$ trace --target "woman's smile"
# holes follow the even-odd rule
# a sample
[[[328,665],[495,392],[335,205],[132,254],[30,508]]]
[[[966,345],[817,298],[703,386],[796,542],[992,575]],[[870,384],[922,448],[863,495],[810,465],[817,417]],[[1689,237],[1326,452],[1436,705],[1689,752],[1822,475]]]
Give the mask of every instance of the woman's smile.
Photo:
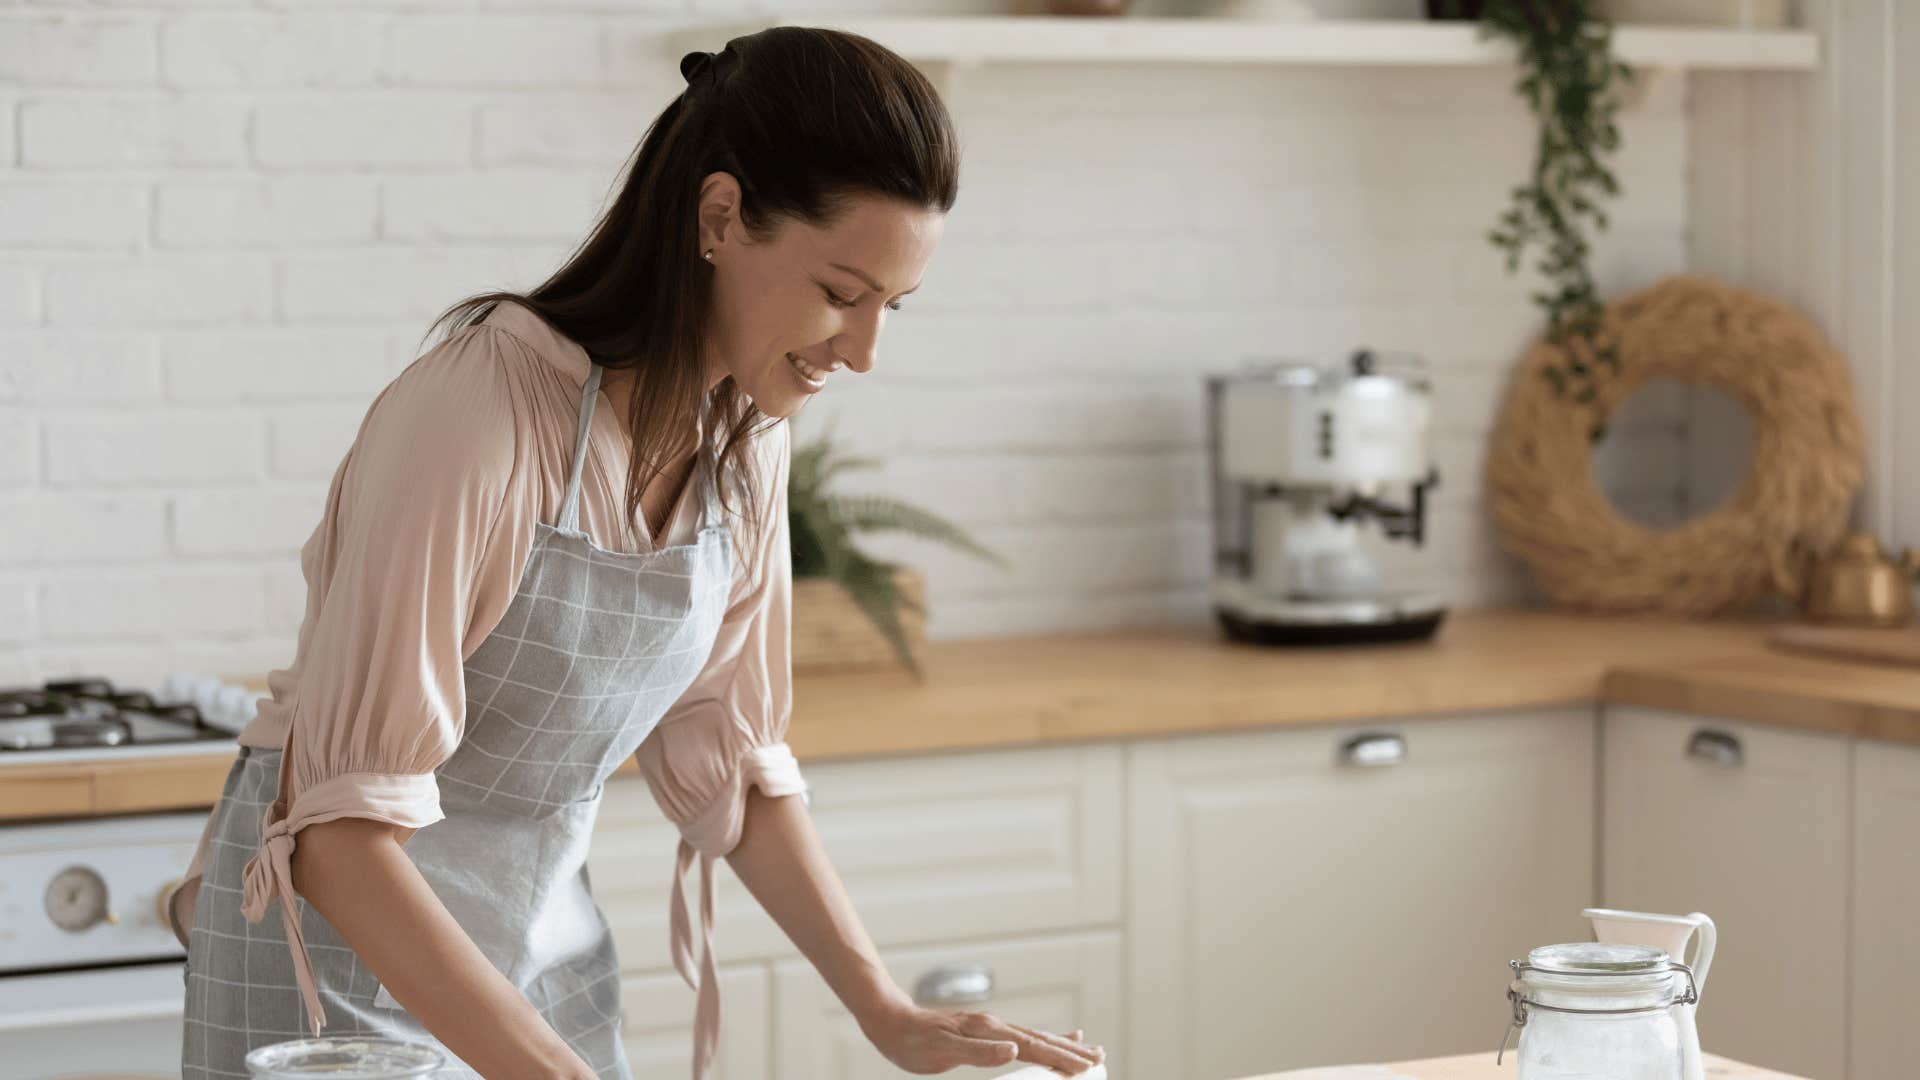
[[[796,354],[788,353],[786,357],[789,367],[793,370],[802,386],[810,393],[814,393],[824,388],[827,373],[813,366]]]

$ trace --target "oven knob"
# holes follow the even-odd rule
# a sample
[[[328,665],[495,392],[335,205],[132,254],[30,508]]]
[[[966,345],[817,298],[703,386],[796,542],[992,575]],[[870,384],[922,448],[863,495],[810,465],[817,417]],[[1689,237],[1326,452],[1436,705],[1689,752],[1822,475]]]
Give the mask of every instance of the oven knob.
[[[106,883],[95,870],[83,866],[74,866],[61,871],[48,885],[45,895],[45,908],[54,923],[62,929],[72,932],[83,931],[101,923],[114,924],[118,921],[108,906],[108,891]]]

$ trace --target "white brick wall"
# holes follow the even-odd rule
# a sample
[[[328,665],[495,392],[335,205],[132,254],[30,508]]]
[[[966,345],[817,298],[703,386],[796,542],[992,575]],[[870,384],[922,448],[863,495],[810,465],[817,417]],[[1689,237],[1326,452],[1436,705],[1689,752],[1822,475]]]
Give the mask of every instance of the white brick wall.
[[[411,359],[428,317],[468,292],[536,283],[583,235],[645,125],[681,83],[659,35],[693,18],[738,16],[736,0],[431,0],[18,0],[0,8],[0,683],[87,672],[151,686],[174,668],[257,674],[288,661],[306,597],[296,564],[332,472],[374,395]],[[816,399],[797,423],[802,439],[831,427],[886,465],[846,485],[895,494],[955,519],[1014,562],[1008,573],[926,544],[875,537],[869,548],[928,570],[937,637],[1204,619],[1209,549],[1199,377],[1250,356],[1376,347],[1418,349],[1436,365],[1442,479],[1426,548],[1387,547],[1389,567],[1466,605],[1530,597],[1523,571],[1497,549],[1481,503],[1479,466],[1506,369],[1538,324],[1534,309],[1482,236],[1531,153],[1528,121],[1501,71],[1007,65],[969,71],[951,100],[967,151],[962,194],[923,290],[891,317],[879,368]],[[1663,79],[1626,120],[1622,199],[1597,257],[1605,288],[1620,291],[1685,264],[1687,112],[1682,85]],[[1686,416],[1672,394],[1637,402],[1598,462],[1598,473],[1630,512],[1659,518],[1683,503],[1674,463],[1686,443]],[[857,5],[901,12],[932,9],[914,0]]]

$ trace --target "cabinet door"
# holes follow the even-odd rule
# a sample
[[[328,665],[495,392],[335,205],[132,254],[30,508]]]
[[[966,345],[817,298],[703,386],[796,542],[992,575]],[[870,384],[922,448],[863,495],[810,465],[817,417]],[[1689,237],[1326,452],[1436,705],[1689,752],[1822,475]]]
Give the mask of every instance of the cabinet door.
[[[1914,1073],[1913,1029],[1920,1008],[1920,898],[1920,846],[1913,837],[1920,822],[1920,748],[1863,741],[1855,745],[1855,821],[1852,957],[1852,1080],[1899,1080]]]
[[[1156,1075],[1125,1070],[1120,1007],[1120,938],[1115,929],[916,948],[882,949],[882,959],[895,982],[926,1006],[988,1012],[1027,1027],[1062,1033],[1081,1027],[1090,1041],[1105,1046],[1111,1058],[1110,1077]],[[774,978],[775,1055],[777,1080],[892,1080],[904,1074],[878,1053],[814,968],[803,960],[776,963]],[[980,1001],[957,992],[982,985],[982,973],[991,984],[991,995]],[[987,1075],[980,1069],[961,1069],[967,1075]]]
[[[1109,744],[802,764],[811,789],[810,811],[830,860],[873,939],[883,945],[1113,924],[1119,921],[1121,750]],[[590,870],[595,892],[614,930],[624,969],[635,971],[671,970],[667,924],[676,831],[663,817],[643,780],[625,777],[610,782],[591,843]],[[721,859],[714,866],[717,957],[723,962],[798,955],[791,943]],[[690,871],[686,885],[693,903],[699,876]]]
[[[622,1039],[635,1080],[683,1080],[691,1074],[693,1025],[696,993],[676,974],[622,978]],[[720,968],[722,1033],[710,1075],[715,1080],[766,1080],[771,1075],[770,1056],[771,1021],[768,972],[764,964]]]
[[[1138,742],[1129,751],[1129,1065],[1134,1076],[1211,1080],[1323,1065],[1401,1060],[1493,1049],[1509,1017],[1507,961],[1542,943],[1578,940],[1579,912],[1594,895],[1595,712],[1580,708]]]
[[[1846,739],[1638,707],[1608,706],[1604,722],[1603,906],[1669,914],[1703,911],[1715,920],[1719,941],[1697,1015],[1703,1050],[1798,1075],[1835,1079],[1844,1073],[1850,747]]]

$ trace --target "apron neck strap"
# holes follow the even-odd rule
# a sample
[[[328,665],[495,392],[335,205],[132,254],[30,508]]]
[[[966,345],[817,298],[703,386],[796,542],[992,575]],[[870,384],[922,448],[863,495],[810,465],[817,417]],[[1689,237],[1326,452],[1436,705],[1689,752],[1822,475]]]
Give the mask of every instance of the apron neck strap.
[[[579,409],[577,431],[568,480],[558,525],[560,532],[578,532],[578,505],[587,448],[591,431],[591,420],[602,379],[603,367],[596,362],[591,362],[591,371],[584,384]]]
[[[576,438],[558,528],[561,532],[578,533],[578,507],[586,454],[591,430],[591,423],[604,370],[598,362],[591,362],[591,371],[583,386],[579,408]],[[710,426],[703,426],[701,444],[696,453],[696,467],[691,482],[696,483],[702,509],[700,527],[719,523],[722,514],[718,490],[719,478],[718,453],[713,444],[713,433]]]

